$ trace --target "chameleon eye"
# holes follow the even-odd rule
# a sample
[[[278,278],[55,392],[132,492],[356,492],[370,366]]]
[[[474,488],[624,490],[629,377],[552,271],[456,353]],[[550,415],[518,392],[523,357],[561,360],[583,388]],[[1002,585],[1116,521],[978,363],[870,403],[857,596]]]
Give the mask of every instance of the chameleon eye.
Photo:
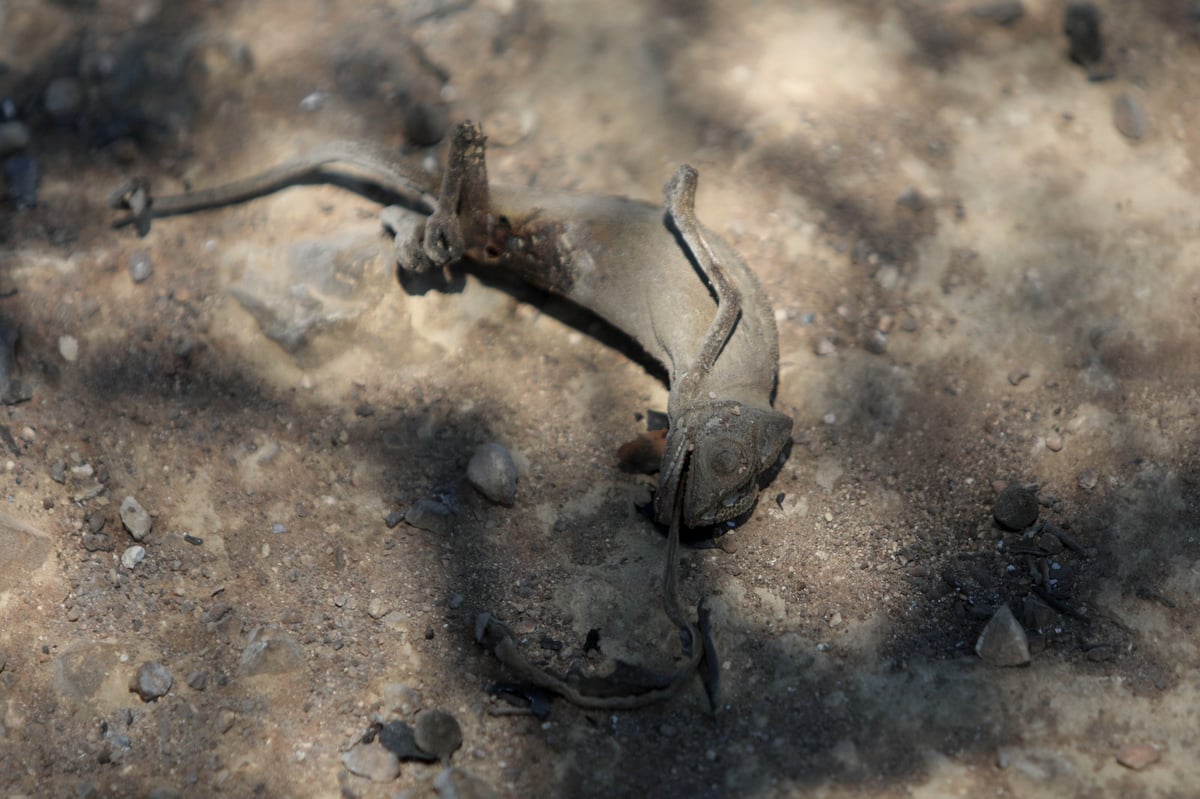
[[[721,475],[733,474],[739,470],[740,460],[737,454],[732,448],[723,447],[714,452],[710,460],[710,465],[713,471]]]

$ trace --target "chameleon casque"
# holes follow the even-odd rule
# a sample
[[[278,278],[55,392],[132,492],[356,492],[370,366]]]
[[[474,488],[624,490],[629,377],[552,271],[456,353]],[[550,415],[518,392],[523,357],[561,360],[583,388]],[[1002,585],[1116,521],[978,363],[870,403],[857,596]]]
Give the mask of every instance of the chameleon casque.
[[[654,506],[655,520],[671,526],[669,558],[663,582],[668,614],[680,628],[688,664],[668,679],[623,693],[606,688],[601,697],[572,682],[536,669],[518,653],[507,627],[483,613],[476,634],[521,676],[587,707],[624,707],[644,704],[674,692],[685,673],[708,659],[706,685],[713,700],[717,670],[702,608],[699,630],[680,610],[675,592],[674,563],[680,525],[696,528],[744,516],[755,504],[760,476],[771,471],[791,437],[792,418],[771,408],[778,370],[778,338],[772,309],[754,275],[733,249],[696,219],[693,205],[698,172],[682,165],[664,188],[665,206],[617,197],[488,185],[484,134],[469,122],[455,127],[441,181],[411,164],[359,144],[336,143],[252,177],[223,186],[159,199],[151,198],[146,181],[132,180],[113,194],[113,204],[133,211],[132,220],[144,234],[151,219],[239,202],[277,190],[334,163],[363,169],[373,182],[431,213],[417,220],[411,210],[392,206],[384,210],[383,221],[395,234],[395,251],[400,268],[417,273],[450,267],[464,258],[515,272],[524,281],[573,301],[624,332],[668,369],[668,429]]]

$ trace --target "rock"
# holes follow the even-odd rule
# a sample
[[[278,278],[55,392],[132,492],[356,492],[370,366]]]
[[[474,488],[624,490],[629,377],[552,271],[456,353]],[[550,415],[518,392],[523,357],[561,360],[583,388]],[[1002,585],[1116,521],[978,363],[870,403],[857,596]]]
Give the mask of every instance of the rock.
[[[498,799],[500,794],[480,778],[470,773],[457,768],[447,768],[436,776],[433,783],[441,799]]]
[[[256,627],[248,636],[248,642],[239,662],[239,673],[244,676],[253,676],[263,674],[282,674],[302,669],[305,661],[302,649],[289,633],[277,627]]]
[[[1118,131],[1128,139],[1135,142],[1140,140],[1146,135],[1148,127],[1147,118],[1141,106],[1133,95],[1128,92],[1123,92],[1115,98],[1113,108],[1113,116],[1114,124]]]
[[[423,498],[418,500],[406,513],[404,518],[407,523],[417,528],[440,534],[448,534],[452,528],[451,522],[452,518],[451,510],[441,502],[430,498]]]
[[[1117,762],[1121,765],[1132,770],[1139,771],[1161,760],[1161,752],[1155,747],[1145,744],[1127,744],[1120,749],[1116,756]]]
[[[122,554],[120,559],[123,566],[128,569],[132,570],[138,566],[144,559],[146,555],[146,549],[140,545],[134,545],[127,548]]]
[[[204,691],[207,686],[207,676],[206,672],[199,670],[195,670],[188,675],[186,682],[189,687],[196,691]]]
[[[341,233],[315,239],[300,240],[288,246],[281,257],[278,248],[243,244],[234,246],[223,259],[222,268],[230,284],[230,293],[256,321],[263,333],[290,353],[296,353],[318,332],[356,319],[379,302],[387,285],[387,270],[383,267],[377,238],[359,233]]]
[[[1039,514],[1039,506],[1035,492],[1018,484],[1010,484],[1003,489],[996,498],[993,512],[996,522],[1003,528],[1013,531],[1024,530],[1036,522]]]
[[[360,743],[342,755],[342,763],[352,773],[375,782],[390,782],[400,774],[401,766],[399,758],[379,744],[364,744]]]
[[[64,461],[59,460],[51,465],[49,472],[51,479],[60,484],[64,484],[66,480],[66,465]]]
[[[447,760],[462,744],[462,730],[454,716],[442,710],[431,709],[422,711],[417,715],[414,725],[414,736],[416,744],[420,749],[443,760]]]
[[[130,691],[138,694],[146,702],[154,701],[168,693],[173,683],[173,678],[169,669],[160,663],[152,662],[147,662],[140,667],[130,684]]]
[[[132,254],[129,264],[129,269],[132,280],[136,283],[141,283],[148,279],[153,273],[153,265],[149,255],[146,251],[139,249]]]
[[[122,522],[135,541],[143,541],[150,531],[152,520],[149,514],[137,500],[131,496],[126,496],[120,506],[119,511]]]
[[[1016,666],[1028,664],[1030,659],[1027,635],[1007,605],[1003,605],[994,614],[982,632],[976,644],[975,651],[984,662],[994,666]]]
[[[411,760],[423,762],[433,762],[439,759],[435,756],[417,747],[414,729],[402,721],[393,721],[381,726],[379,733],[379,741],[382,746],[401,760]]]
[[[515,503],[517,479],[517,468],[509,451],[499,443],[489,442],[477,448],[468,465],[467,476],[468,482],[485,497],[494,502],[510,507]]]
[[[1098,484],[1099,474],[1093,469],[1087,469],[1077,474],[1077,483],[1080,488],[1089,491],[1095,489]]]

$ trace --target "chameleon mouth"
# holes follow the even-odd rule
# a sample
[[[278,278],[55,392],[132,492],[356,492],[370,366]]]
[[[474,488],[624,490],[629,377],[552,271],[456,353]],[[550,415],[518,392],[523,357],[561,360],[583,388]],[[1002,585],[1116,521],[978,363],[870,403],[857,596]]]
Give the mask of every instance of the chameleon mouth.
[[[687,526],[692,527],[717,524],[739,517],[751,509],[757,496],[757,490],[753,485],[742,490],[727,494],[716,507],[704,510],[697,518],[686,520]]]

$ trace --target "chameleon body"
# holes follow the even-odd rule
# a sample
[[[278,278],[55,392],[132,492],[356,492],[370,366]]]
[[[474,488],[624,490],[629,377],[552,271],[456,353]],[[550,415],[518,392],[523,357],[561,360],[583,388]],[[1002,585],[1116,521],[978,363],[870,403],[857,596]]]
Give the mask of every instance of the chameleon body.
[[[696,170],[682,166],[665,186],[663,206],[624,198],[488,185],[484,136],[477,126],[465,122],[456,128],[440,183],[413,162],[396,159],[367,145],[335,143],[241,181],[155,200],[146,181],[132,180],[113,193],[112,204],[132,211],[130,218],[144,234],[153,218],[241,202],[316,176],[326,166],[340,164],[366,172],[371,180],[429,216],[414,219],[413,211],[394,206],[384,209],[383,224],[394,232],[397,264],[413,273],[446,268],[465,258],[513,271],[525,281],[584,306],[625,333],[667,368],[669,380],[668,427],[654,509],[657,521],[669,525],[667,560],[663,577],[664,610],[679,629],[685,661],[676,672],[616,682],[600,688],[538,668],[521,654],[511,630],[488,613],[478,615],[476,637],[524,681],[556,692],[584,707],[617,709],[639,706],[674,696],[696,670],[701,674],[714,712],[718,704],[719,666],[703,602],[694,623],[683,610],[678,597],[675,566],[681,526],[698,527],[735,519],[754,507],[760,477],[772,469],[791,437],[792,419],[770,408],[778,370],[778,341],[772,309],[754,275],[733,249],[695,218]]]

